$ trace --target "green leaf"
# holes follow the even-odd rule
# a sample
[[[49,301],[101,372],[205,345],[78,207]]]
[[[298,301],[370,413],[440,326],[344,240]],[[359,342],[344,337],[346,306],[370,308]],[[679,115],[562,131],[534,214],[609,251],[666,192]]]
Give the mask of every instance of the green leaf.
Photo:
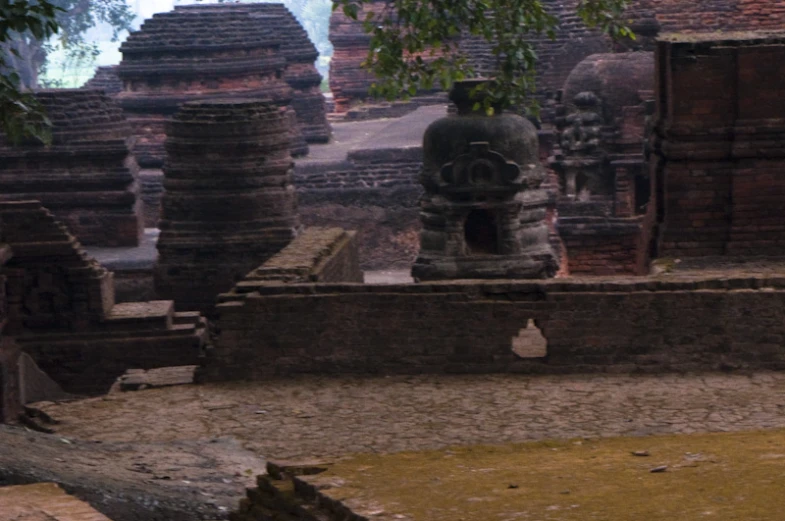
[[[486,98],[502,106],[530,107],[535,112],[538,107],[531,96],[535,88],[535,69],[537,57],[531,38],[523,35],[537,35],[555,38],[559,19],[546,11],[542,0],[396,0],[388,2],[387,9],[372,17],[370,10],[365,14],[365,31],[371,35],[371,42],[365,65],[378,79],[373,94],[388,98],[413,96],[420,90],[431,90],[437,81],[445,89],[455,82],[477,75],[455,39],[468,35],[484,39],[488,44],[496,60],[495,82],[488,90]],[[580,0],[573,11],[589,26],[597,28],[613,36],[632,34],[623,22],[622,16],[627,0]],[[335,0],[349,16],[373,0]],[[489,105],[474,108],[488,110]]]

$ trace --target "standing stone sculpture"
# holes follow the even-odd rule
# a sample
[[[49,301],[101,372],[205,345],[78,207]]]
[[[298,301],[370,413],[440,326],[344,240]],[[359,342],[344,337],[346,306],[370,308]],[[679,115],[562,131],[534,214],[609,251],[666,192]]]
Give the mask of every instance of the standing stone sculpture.
[[[421,200],[421,217],[423,228],[420,237],[420,251],[411,272],[416,280],[468,278],[542,278],[554,276],[558,269],[558,262],[548,239],[548,228],[545,221],[548,196],[541,187],[546,172],[540,163],[536,129],[528,120],[516,115],[502,113],[499,106],[495,115],[490,117],[472,110],[475,101],[470,94],[475,81],[457,83],[450,96],[458,109],[458,114],[436,121],[427,129],[423,141],[424,164],[420,180],[426,190]]]
[[[288,148],[288,121],[271,101],[246,100],[214,100],[187,103],[167,125],[165,176],[165,193],[162,202],[161,234],[158,243],[159,256],[154,275],[158,297],[173,298],[182,309],[211,310],[218,294],[229,290],[250,271],[260,265],[288,244],[299,231],[295,189],[292,184],[293,163]]]
[[[0,135],[0,201],[39,199],[86,245],[113,246],[137,246],[142,232],[141,201],[138,197],[138,166],[130,151],[132,139],[128,124],[119,106],[101,91],[85,89],[55,89],[36,92],[36,97],[44,108],[52,124],[52,144],[48,147],[37,141],[28,141],[17,147],[7,142]]]
[[[138,32],[131,33],[121,47],[123,59],[117,71],[124,84],[124,90],[117,97],[132,125],[137,141],[134,151],[142,168],[160,168],[164,159],[164,120],[175,114],[181,104],[190,101],[233,97],[244,98],[270,99],[294,118],[294,111],[291,106],[293,91],[283,78],[287,63],[279,33],[261,28],[259,22],[251,17],[247,9],[238,9],[228,6],[199,6],[157,14],[145,21]],[[290,128],[292,155],[307,154],[307,144],[296,126]]]

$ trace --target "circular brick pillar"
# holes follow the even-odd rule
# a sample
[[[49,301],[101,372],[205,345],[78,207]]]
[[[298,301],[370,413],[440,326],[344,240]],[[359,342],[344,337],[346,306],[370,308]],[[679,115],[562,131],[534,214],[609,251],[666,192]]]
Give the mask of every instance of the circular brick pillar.
[[[167,123],[166,158],[164,166],[164,195],[162,200],[161,233],[158,243],[159,258],[154,272],[157,297],[176,300],[178,309],[208,311],[213,307],[217,294],[229,290],[250,271],[263,263],[292,240],[299,229],[295,190],[292,184],[292,161],[289,149],[289,120],[271,101],[245,100],[212,100],[186,103],[175,117]]]

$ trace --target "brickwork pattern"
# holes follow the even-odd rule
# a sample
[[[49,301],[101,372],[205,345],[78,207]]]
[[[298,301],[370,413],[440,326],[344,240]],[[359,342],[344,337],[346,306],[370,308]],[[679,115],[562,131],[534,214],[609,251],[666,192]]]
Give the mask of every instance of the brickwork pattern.
[[[238,98],[271,99],[285,111],[294,113],[291,104],[294,92],[284,79],[287,64],[280,35],[264,27],[245,9],[236,9],[231,5],[207,5],[180,9],[166,13],[160,13],[145,21],[138,32],[131,33],[121,47],[123,59],[117,71],[124,84],[124,91],[116,97],[128,116],[137,139],[134,151],[141,166],[145,168],[160,168],[164,159],[165,119],[173,115],[182,103],[195,100],[233,97]],[[292,154],[299,155],[307,154],[307,145],[298,125],[290,129]]]
[[[286,65],[283,74],[283,78],[293,90],[291,105],[295,111],[301,132],[307,142],[324,143],[329,141],[331,132],[326,117],[326,109],[324,97],[321,92],[322,77],[318,72],[314,64],[318,57],[318,51],[309,38],[306,31],[284,4],[274,3],[260,3],[247,5],[217,6],[176,6],[175,11],[190,12],[211,10],[220,16],[230,8],[234,11],[248,12],[258,25],[257,31],[272,34],[280,43],[280,53],[286,58]]]
[[[785,38],[731,34],[721,41],[703,40],[665,41],[658,46],[658,107],[656,133],[652,140],[659,159],[652,164],[653,171],[661,180],[659,247],[661,256],[695,256],[724,254],[751,255],[781,254],[785,252],[785,220],[782,213],[782,196],[785,192],[783,144],[785,140],[785,104],[781,93],[785,72],[770,65],[785,60]]]
[[[8,325],[6,330],[34,360],[38,366],[67,391],[75,393],[104,393],[116,378],[128,368],[147,368],[196,363],[205,338],[205,323],[196,313],[175,313],[172,301],[115,304],[112,274],[87,255],[77,240],[37,201],[0,203],[0,241],[10,245],[14,255],[0,271],[7,279]]]
[[[36,95],[52,122],[53,141],[51,147],[31,141],[17,147],[5,142],[0,135],[0,201],[37,199],[44,204],[77,235],[84,244],[106,246],[137,246],[142,230],[141,201],[138,196],[138,165],[130,154],[131,136],[130,128],[119,106],[101,91],[80,89],[40,90]]]
[[[360,269],[357,248],[355,240],[356,232],[348,232],[339,228],[306,228],[306,229],[286,247],[258,268],[249,273],[233,291],[249,292],[258,283],[292,283],[315,282],[329,283],[342,282],[363,282],[363,274]]]
[[[361,14],[356,21],[346,16],[340,8],[333,11],[330,19],[329,30],[329,36],[334,49],[330,65],[330,88],[334,96],[335,112],[344,113],[358,100],[364,100],[369,98],[369,89],[374,76],[359,65],[366,59],[371,38],[362,30],[362,22],[367,13],[381,13],[387,2],[379,1],[364,5]]]
[[[295,171],[295,180],[298,190],[331,190],[376,189],[419,186],[418,175],[422,167],[422,147],[406,147],[402,148],[355,150],[349,152],[345,160],[326,163],[321,162],[312,164],[299,163]]]
[[[640,262],[648,245],[642,238],[646,236],[645,229],[646,221],[643,217],[628,219],[582,218],[573,223],[568,219],[560,219],[558,226],[560,236],[568,255],[569,275],[599,275],[644,275],[647,271],[646,262]]]
[[[123,84],[117,72],[117,66],[99,66],[92,78],[86,82],[83,88],[92,89],[103,90],[108,96],[112,97],[123,91]]]
[[[159,255],[154,274],[157,294],[161,297],[174,299],[180,308],[191,310],[206,310],[212,308],[216,295],[229,290],[250,271],[259,266],[283,248],[296,236],[299,229],[296,193],[291,181],[293,164],[288,148],[288,123],[275,105],[269,102],[244,100],[190,102],[167,125],[165,176],[160,225],[161,234],[157,244]]]
[[[464,282],[377,286],[328,284],[283,285],[263,287],[239,300],[219,305],[219,336],[205,366],[205,377],[212,380],[255,379],[298,373],[561,373],[619,371],[714,370],[724,368],[780,369],[785,367],[785,353],[782,349],[785,278],[775,277],[696,277],[667,280],[652,279],[562,280],[538,282]],[[538,359],[521,359],[512,352],[513,340],[532,319],[548,341],[546,357]]]

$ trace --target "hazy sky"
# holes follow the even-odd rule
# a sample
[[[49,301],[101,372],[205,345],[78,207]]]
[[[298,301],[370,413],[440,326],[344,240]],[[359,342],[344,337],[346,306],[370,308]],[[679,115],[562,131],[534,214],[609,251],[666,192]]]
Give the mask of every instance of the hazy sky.
[[[119,47],[128,34],[121,34],[117,42],[111,42],[112,29],[108,25],[97,27],[88,32],[87,39],[95,41],[101,52],[92,66],[63,66],[63,52],[57,52],[50,54],[48,71],[44,77],[64,81],[66,86],[79,86],[92,76],[95,66],[110,65],[118,64],[122,58]],[[216,3],[216,0],[126,0],[137,15],[135,28],[139,27],[144,20],[151,17],[156,13],[169,11],[178,5],[201,3],[201,4]],[[323,75],[327,73],[327,63],[326,58],[321,58],[317,65]],[[256,0],[260,1],[277,1],[275,0]]]

